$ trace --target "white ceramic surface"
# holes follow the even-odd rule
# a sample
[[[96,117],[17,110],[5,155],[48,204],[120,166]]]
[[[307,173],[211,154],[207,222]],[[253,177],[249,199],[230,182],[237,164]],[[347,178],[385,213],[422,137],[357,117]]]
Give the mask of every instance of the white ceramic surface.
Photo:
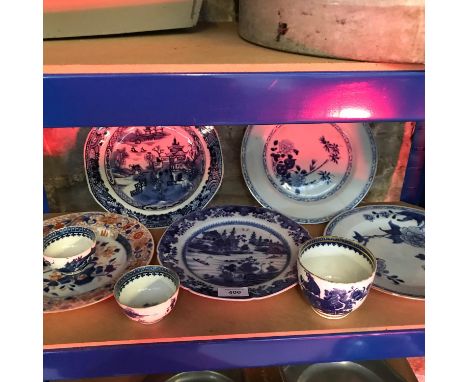
[[[410,298],[425,299],[425,217],[424,210],[398,205],[368,205],[353,209],[334,218],[325,229],[324,234],[340,236],[355,240],[370,249],[377,259],[377,270],[374,287],[382,291],[396,295]]]
[[[169,314],[176,304],[180,282],[176,273],[169,269],[161,266],[150,265],[137,268],[123,275],[117,282],[114,288],[114,297],[125,313],[130,319],[145,324],[152,324],[161,320],[168,314]]]
[[[369,125],[360,123],[341,124],[251,125],[246,130],[242,144],[241,156],[242,172],[247,185],[252,194],[262,206],[278,211],[299,223],[314,224],[328,221],[337,214],[352,208],[362,200],[372,185],[377,167],[377,148]]]
[[[79,271],[85,267],[94,253],[96,242],[96,236],[94,231],[88,228],[77,226],[69,226],[54,231],[45,236],[43,240],[43,258],[51,268],[59,270],[63,273],[74,273]]]
[[[302,245],[298,258],[298,269],[299,283],[304,295],[317,313],[323,317],[333,319],[343,318],[360,306],[366,298],[375,276],[376,268],[376,260],[370,251],[356,242],[338,237],[326,236],[312,239]]]

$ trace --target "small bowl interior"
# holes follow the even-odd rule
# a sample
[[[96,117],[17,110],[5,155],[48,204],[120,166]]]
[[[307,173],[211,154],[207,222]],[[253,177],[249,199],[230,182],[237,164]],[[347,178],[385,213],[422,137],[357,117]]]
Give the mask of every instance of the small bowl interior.
[[[177,289],[176,285],[169,278],[159,275],[153,275],[134,279],[123,287],[118,296],[118,301],[123,305],[134,308],[143,308],[158,305],[168,300],[173,296]]]
[[[361,281],[370,277],[373,272],[373,268],[365,256],[352,249],[330,245],[318,245],[307,249],[300,257],[300,262],[305,269],[314,275],[331,282],[344,283],[349,283]]]
[[[93,247],[94,241],[87,237],[83,236],[64,236],[49,244],[44,250],[43,255],[52,258],[65,258],[72,257],[81,253]]]

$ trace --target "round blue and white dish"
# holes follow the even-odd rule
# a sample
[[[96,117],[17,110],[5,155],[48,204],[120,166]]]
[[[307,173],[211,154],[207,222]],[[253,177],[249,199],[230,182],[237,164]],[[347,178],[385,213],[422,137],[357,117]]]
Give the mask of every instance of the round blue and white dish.
[[[299,223],[316,224],[328,221],[336,215],[353,208],[364,198],[372,184],[377,167],[377,148],[369,125],[362,123],[328,124],[254,125],[247,128],[242,142],[241,161],[243,176],[250,191],[260,204],[284,214]]]
[[[85,142],[84,153],[85,170],[90,191],[97,202],[106,210],[135,218],[148,228],[165,227],[181,217],[205,207],[220,187],[223,174],[223,163],[220,143],[214,126],[131,126],[129,127],[104,127],[91,129]]]
[[[140,266],[147,265],[151,260],[154,249],[154,241],[150,232],[140,223],[135,219],[107,212],[83,212],[64,215],[45,220],[43,224],[43,235],[45,236],[56,230],[73,226],[79,226],[93,230],[96,235],[96,242],[95,251],[87,265],[81,270],[73,274],[64,273],[50,267],[45,261],[43,268],[43,313],[51,313],[72,310],[88,306],[112,296],[114,284],[122,274]]]
[[[159,242],[157,249],[159,263],[173,270],[178,274],[182,287],[196,294],[215,299],[244,301],[269,297],[280,293],[297,285],[297,271],[296,262],[300,245],[310,238],[308,231],[298,224],[283,215],[265,208],[248,206],[218,206],[198,211],[186,216],[171,225],[165,232]]]
[[[399,205],[377,204],[359,207],[344,213],[331,220],[324,231],[324,235],[333,235],[342,236],[356,241],[370,249],[377,259],[377,271],[373,287],[384,292],[399,296],[416,299],[425,299],[425,210]]]

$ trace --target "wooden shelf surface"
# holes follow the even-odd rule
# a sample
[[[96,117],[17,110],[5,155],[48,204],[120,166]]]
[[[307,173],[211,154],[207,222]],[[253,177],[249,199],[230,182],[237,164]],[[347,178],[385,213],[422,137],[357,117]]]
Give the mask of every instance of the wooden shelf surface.
[[[424,65],[414,64],[373,63],[315,57],[284,52],[258,46],[244,40],[237,34],[237,24],[233,23],[203,24],[189,30],[147,33],[117,36],[52,40],[44,40],[44,74],[124,73],[196,73],[249,72],[297,72],[338,71],[383,71],[424,70]]]
[[[272,337],[306,335],[420,329],[424,328],[425,302],[401,298],[372,290],[362,306],[346,318],[338,320],[327,320],[317,315],[303,298],[298,286],[281,294],[267,299],[248,302],[237,302],[213,300],[195,295],[181,288],[175,310],[159,323],[148,326],[129,320],[123,313],[113,297],[88,307],[67,312],[44,314],[43,325],[43,337],[44,349],[60,349],[92,346],[154,343],[201,340]],[[311,234],[317,236],[322,234],[325,225],[305,225]],[[158,229],[151,231],[157,242],[164,230]],[[59,214],[46,214],[46,218]],[[156,255],[151,262],[156,263]]]

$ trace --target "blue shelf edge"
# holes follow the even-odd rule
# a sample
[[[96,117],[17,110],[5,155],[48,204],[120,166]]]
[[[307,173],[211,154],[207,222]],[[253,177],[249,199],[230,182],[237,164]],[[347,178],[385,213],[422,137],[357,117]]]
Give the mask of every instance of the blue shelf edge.
[[[46,74],[43,79],[44,127],[74,127],[156,125],[221,125],[379,121],[424,121],[424,108],[425,76],[424,71],[378,71],[374,72],[303,72],[247,73],[233,73],[125,74]]]
[[[349,333],[259,338],[158,343],[123,345],[112,345],[93,347],[45,350],[43,354],[44,370],[44,379],[49,380],[83,378],[137,374],[151,374],[203,370],[213,370],[293,364],[341,361],[351,361],[424,356],[425,350],[425,333],[423,329]]]

